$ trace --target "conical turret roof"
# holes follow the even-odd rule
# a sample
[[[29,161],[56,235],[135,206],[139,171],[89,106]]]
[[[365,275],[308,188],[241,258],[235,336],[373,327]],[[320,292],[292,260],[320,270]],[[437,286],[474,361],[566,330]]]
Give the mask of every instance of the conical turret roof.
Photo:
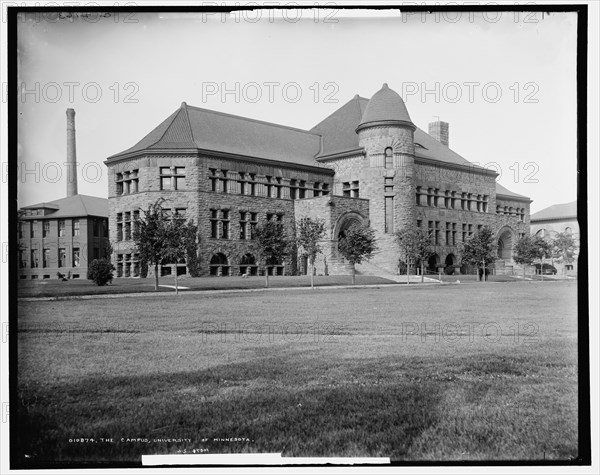
[[[406,125],[410,126],[414,129],[415,127],[409,115],[405,104],[400,95],[388,87],[387,83],[384,83],[381,89],[375,93],[367,105],[359,125],[357,131],[365,127],[375,125]]]

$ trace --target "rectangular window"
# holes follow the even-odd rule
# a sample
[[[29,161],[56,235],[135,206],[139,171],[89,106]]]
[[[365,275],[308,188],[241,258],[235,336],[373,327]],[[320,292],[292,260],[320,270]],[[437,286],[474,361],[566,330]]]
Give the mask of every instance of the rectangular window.
[[[222,213],[222,239],[229,239],[229,211],[227,210],[223,210]]]
[[[66,249],[64,248],[59,248],[58,253],[58,267],[66,267]]]
[[[49,237],[50,231],[50,223],[48,220],[44,220],[43,223],[43,238],[45,238]]]
[[[227,170],[221,170],[221,177],[219,180],[219,191],[223,193],[228,193],[228,185]]]
[[[472,224],[468,224],[468,235],[470,238],[473,234],[473,226]]]
[[[420,228],[422,227],[422,220],[417,220],[417,227]]]
[[[452,223],[452,245],[456,246],[456,223]]]
[[[18,237],[19,239],[23,239],[24,235],[25,223],[21,222],[19,222],[18,231]]]
[[[266,191],[267,197],[272,197],[273,192],[273,188],[272,177],[270,176],[266,176]]]
[[[446,244],[449,245],[451,244],[451,223],[447,222],[446,223]]]
[[[124,223],[124,235],[123,237],[125,241],[127,241],[131,240],[131,223],[132,222],[128,221]]]
[[[440,223],[441,222],[437,221],[435,223],[435,237],[434,241],[435,245],[439,245],[440,243]]]
[[[391,196],[385,196],[385,233],[394,233],[394,202],[393,204],[394,198]]]
[[[323,183],[322,186],[322,195],[329,195],[329,184],[327,183]]]
[[[117,223],[117,241],[122,241],[123,239],[123,223]]]
[[[19,267],[21,268],[25,268],[27,265],[25,254],[25,252],[24,250],[20,250],[18,251],[19,257]]]
[[[384,193],[393,193],[394,189],[393,182],[393,178],[387,177],[385,179]]]
[[[416,186],[415,202],[418,207],[421,203],[421,200],[422,190],[420,186]]]
[[[38,221],[31,221],[30,224],[30,238],[34,238],[36,237],[37,225]]]
[[[185,167],[160,167],[160,178],[161,190],[180,190],[185,189]]]
[[[277,184],[275,185],[276,189],[276,198],[281,199],[282,197],[282,191],[281,178],[277,176],[276,181]]]
[[[462,241],[463,243],[466,242],[467,238],[467,226],[466,224],[462,224]]]
[[[439,191],[438,189],[434,189],[433,194],[434,192],[433,201],[433,205],[434,207],[438,207],[439,205],[439,194],[438,196]]]
[[[359,181],[353,181],[352,184],[352,197],[355,198],[359,198]]]
[[[247,224],[246,218],[248,213],[240,211],[240,215],[239,226],[240,230],[239,239],[244,240],[246,239],[247,233],[247,232],[246,228]]]
[[[58,236],[60,237],[64,237],[65,235],[65,220],[59,220],[58,223]]]
[[[249,186],[250,188],[250,195],[252,196],[256,196],[256,175],[254,174],[249,174],[250,178],[250,182]]]
[[[290,181],[290,198],[293,199],[297,199],[298,192],[297,181],[298,180],[293,179],[291,180]]]
[[[93,219],[92,223],[93,225],[93,236],[95,237],[100,236],[100,232],[99,230],[100,224],[100,220],[96,219]]]
[[[80,230],[80,223],[79,219],[73,219],[72,222],[72,235],[75,236],[79,236]]]
[[[258,214],[254,212],[250,212],[250,239],[255,239],[255,236],[256,228],[258,224]]]
[[[241,194],[243,195],[246,194],[246,186],[245,175],[243,172],[239,172],[239,177],[238,181],[240,193]]]
[[[210,221],[211,225],[211,238],[218,238],[218,210],[213,209],[212,211],[211,209],[211,217]]]
[[[44,249],[43,250],[43,268],[50,267],[50,249],[46,248]]]
[[[211,183],[211,191],[216,192],[218,188],[217,185],[218,181],[217,174],[217,170],[215,169],[209,169],[209,179]]]
[[[304,199],[306,196],[306,182],[302,180],[301,179],[299,186],[299,197],[300,199]]]
[[[73,248],[73,267],[79,267],[80,265],[80,249],[78,248]]]

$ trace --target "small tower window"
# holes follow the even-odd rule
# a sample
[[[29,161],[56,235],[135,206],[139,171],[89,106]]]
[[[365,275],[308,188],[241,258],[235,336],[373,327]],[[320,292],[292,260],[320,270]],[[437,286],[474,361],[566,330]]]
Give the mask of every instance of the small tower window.
[[[392,148],[389,147],[385,149],[385,168],[393,168],[393,153]]]

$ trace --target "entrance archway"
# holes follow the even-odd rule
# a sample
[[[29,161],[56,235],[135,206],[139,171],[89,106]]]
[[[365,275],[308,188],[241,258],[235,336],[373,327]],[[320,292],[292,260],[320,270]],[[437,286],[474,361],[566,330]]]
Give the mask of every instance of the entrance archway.
[[[436,273],[439,265],[440,259],[438,254],[436,253],[429,257],[427,265],[429,272],[434,273]]]
[[[510,228],[506,227],[499,231],[498,235],[497,244],[497,252],[498,258],[507,261],[512,261],[512,253],[514,240],[513,237],[513,232]]]
[[[455,255],[453,253],[449,253],[446,257],[445,260],[445,264],[446,266],[450,266],[455,265],[457,260]]]
[[[344,237],[345,233],[352,225],[357,224],[361,225],[367,223],[367,219],[359,213],[355,211],[350,211],[341,215],[338,219],[334,228],[334,232],[333,234],[335,242],[334,247],[336,254],[338,250],[337,245],[340,239]]]

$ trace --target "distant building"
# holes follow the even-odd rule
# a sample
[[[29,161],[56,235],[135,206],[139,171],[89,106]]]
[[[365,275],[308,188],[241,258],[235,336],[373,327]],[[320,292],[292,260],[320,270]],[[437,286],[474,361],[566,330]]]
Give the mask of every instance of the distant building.
[[[573,235],[578,248],[579,246],[580,231],[577,216],[577,200],[573,202],[553,205],[538,212],[531,215],[531,234],[540,236],[550,240],[555,237],[557,233],[565,233]],[[564,264],[567,271],[577,271],[577,259],[571,264]],[[563,270],[563,264],[554,262],[554,264],[559,270]]]
[[[73,278],[86,278],[89,263],[94,259],[105,257],[108,247],[108,199],[77,194],[74,109],[67,109],[67,160],[69,169],[66,198],[22,207],[19,212],[18,236],[19,250],[18,266],[20,279],[57,279],[58,273]]]
[[[346,274],[349,268],[338,251],[338,240],[353,223],[368,223],[375,231],[379,249],[368,265],[371,272],[397,273],[399,254],[394,232],[407,227],[420,227],[431,232],[435,253],[425,265],[431,272],[448,265],[458,266],[458,246],[483,226],[492,227],[499,249],[498,271],[513,266],[512,245],[519,237],[529,233],[529,198],[512,192],[496,183],[497,173],[473,164],[449,148],[449,124],[440,120],[430,125],[429,134],[414,125],[400,96],[385,84],[371,99],[356,96],[310,130],[303,130],[190,106],[185,103],[134,146],[107,159],[110,209],[110,236],[120,275],[139,276],[140,264],[131,236],[136,217],[160,196],[166,200],[163,206],[171,213],[183,214],[199,225],[201,275],[223,276],[257,272],[257,260],[252,249],[253,228],[264,220],[278,220],[284,223],[289,234],[294,234],[294,222],[303,217],[322,218],[326,225],[326,235],[317,265],[317,273]],[[307,261],[291,255],[286,261],[275,263],[274,273],[287,275],[307,272]],[[162,265],[161,274],[187,273],[185,263]]]

